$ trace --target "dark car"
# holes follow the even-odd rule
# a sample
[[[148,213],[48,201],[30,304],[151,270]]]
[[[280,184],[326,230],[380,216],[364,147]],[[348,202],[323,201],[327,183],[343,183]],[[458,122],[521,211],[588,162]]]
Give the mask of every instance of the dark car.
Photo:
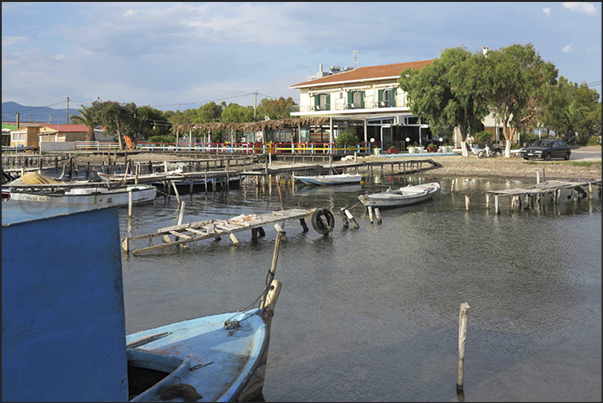
[[[523,147],[519,152],[520,156],[526,159],[534,158],[548,161],[554,158],[569,160],[571,153],[569,146],[564,142],[560,140],[550,139],[539,139],[527,147]]]

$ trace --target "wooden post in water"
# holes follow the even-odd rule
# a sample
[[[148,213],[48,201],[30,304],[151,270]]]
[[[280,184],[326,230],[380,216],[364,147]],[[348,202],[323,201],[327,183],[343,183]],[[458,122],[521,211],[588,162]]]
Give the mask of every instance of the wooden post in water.
[[[368,206],[367,208],[368,210],[370,223],[372,224],[373,222],[373,210],[372,206]]]
[[[341,216],[342,214],[343,228],[346,229],[349,227],[349,222],[347,216],[345,212],[345,208],[342,207],[340,210]]]
[[[277,234],[273,256],[272,265],[269,271],[266,281],[266,288],[263,294],[261,299],[259,308],[263,309],[266,304],[266,297],[268,293],[271,284],[274,277],[275,272],[278,259],[279,250],[280,248],[281,238],[284,234],[280,230]]]
[[[379,208],[375,208],[374,210],[377,221],[377,223],[381,224],[382,220],[380,214]]]
[[[348,209],[344,209],[344,213],[345,213],[347,219],[353,222],[355,228],[359,228],[359,224],[358,223],[351,213]]]
[[[495,195],[495,213],[498,214],[499,214],[499,196],[497,195]]]
[[[174,190],[175,194],[177,198],[178,203],[181,203],[178,190],[174,180],[171,180],[170,182]]]
[[[185,202],[183,200],[180,204],[180,210],[179,214],[178,223],[177,225],[181,225],[183,220],[184,210],[185,206]]]
[[[470,309],[469,304],[465,302],[460,304],[459,323],[459,329],[458,352],[458,364],[457,381],[456,388],[458,393],[463,391],[464,364],[465,352],[465,344],[467,329],[467,325],[468,313]]]
[[[131,188],[128,192],[128,225],[131,225],[132,215],[133,196],[133,192]]]
[[[469,210],[469,196],[467,195],[465,195],[465,204],[466,210]]]

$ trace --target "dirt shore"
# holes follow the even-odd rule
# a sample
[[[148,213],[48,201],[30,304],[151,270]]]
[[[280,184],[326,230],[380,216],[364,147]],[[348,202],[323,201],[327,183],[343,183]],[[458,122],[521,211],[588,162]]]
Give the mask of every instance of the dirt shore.
[[[600,181],[602,177],[602,170],[601,159],[590,160],[550,161],[525,161],[519,157],[507,158],[503,157],[495,158],[486,158],[480,159],[473,155],[467,157],[457,156],[416,156],[415,160],[430,159],[441,164],[441,167],[435,168],[432,172],[442,176],[460,176],[476,178],[482,177],[517,178],[536,177],[538,172],[547,179],[578,179],[594,181]],[[127,157],[134,162],[146,163],[150,161],[157,162],[169,161],[190,160],[191,156],[144,152],[131,154]],[[76,157],[79,165],[89,162],[93,165],[99,165],[107,160],[107,156],[97,155],[80,155]],[[360,157],[357,161],[401,161],[408,160],[408,156],[399,158],[370,156],[362,159]],[[273,161],[273,165],[288,164],[283,162]],[[125,159],[118,156],[118,162],[122,163]]]

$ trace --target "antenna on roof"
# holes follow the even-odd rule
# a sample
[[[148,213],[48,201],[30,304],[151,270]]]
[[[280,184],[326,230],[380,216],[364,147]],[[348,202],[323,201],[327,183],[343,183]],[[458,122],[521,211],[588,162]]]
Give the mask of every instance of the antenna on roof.
[[[355,70],[358,66],[357,57],[358,53],[357,49],[356,51],[355,49],[353,53],[355,61],[354,62],[354,63],[355,68],[354,66]]]

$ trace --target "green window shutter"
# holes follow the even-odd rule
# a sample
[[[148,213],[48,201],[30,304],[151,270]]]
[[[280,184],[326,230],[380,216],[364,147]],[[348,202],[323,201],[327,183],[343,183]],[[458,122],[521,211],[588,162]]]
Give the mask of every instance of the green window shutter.
[[[361,91],[361,108],[364,108],[365,106],[365,91]]]
[[[330,94],[327,94],[326,97],[326,106],[327,110],[330,110]]]
[[[397,90],[396,88],[392,88],[391,91],[391,106],[394,107],[396,106],[396,94]]]
[[[383,94],[384,90],[380,89],[379,91],[378,89],[378,98],[379,106],[380,104],[383,100]]]
[[[320,104],[320,96],[318,95],[316,95],[314,96],[315,110],[317,110]]]
[[[353,102],[353,93],[354,92],[350,91],[346,94],[348,94],[348,105],[352,104]]]

